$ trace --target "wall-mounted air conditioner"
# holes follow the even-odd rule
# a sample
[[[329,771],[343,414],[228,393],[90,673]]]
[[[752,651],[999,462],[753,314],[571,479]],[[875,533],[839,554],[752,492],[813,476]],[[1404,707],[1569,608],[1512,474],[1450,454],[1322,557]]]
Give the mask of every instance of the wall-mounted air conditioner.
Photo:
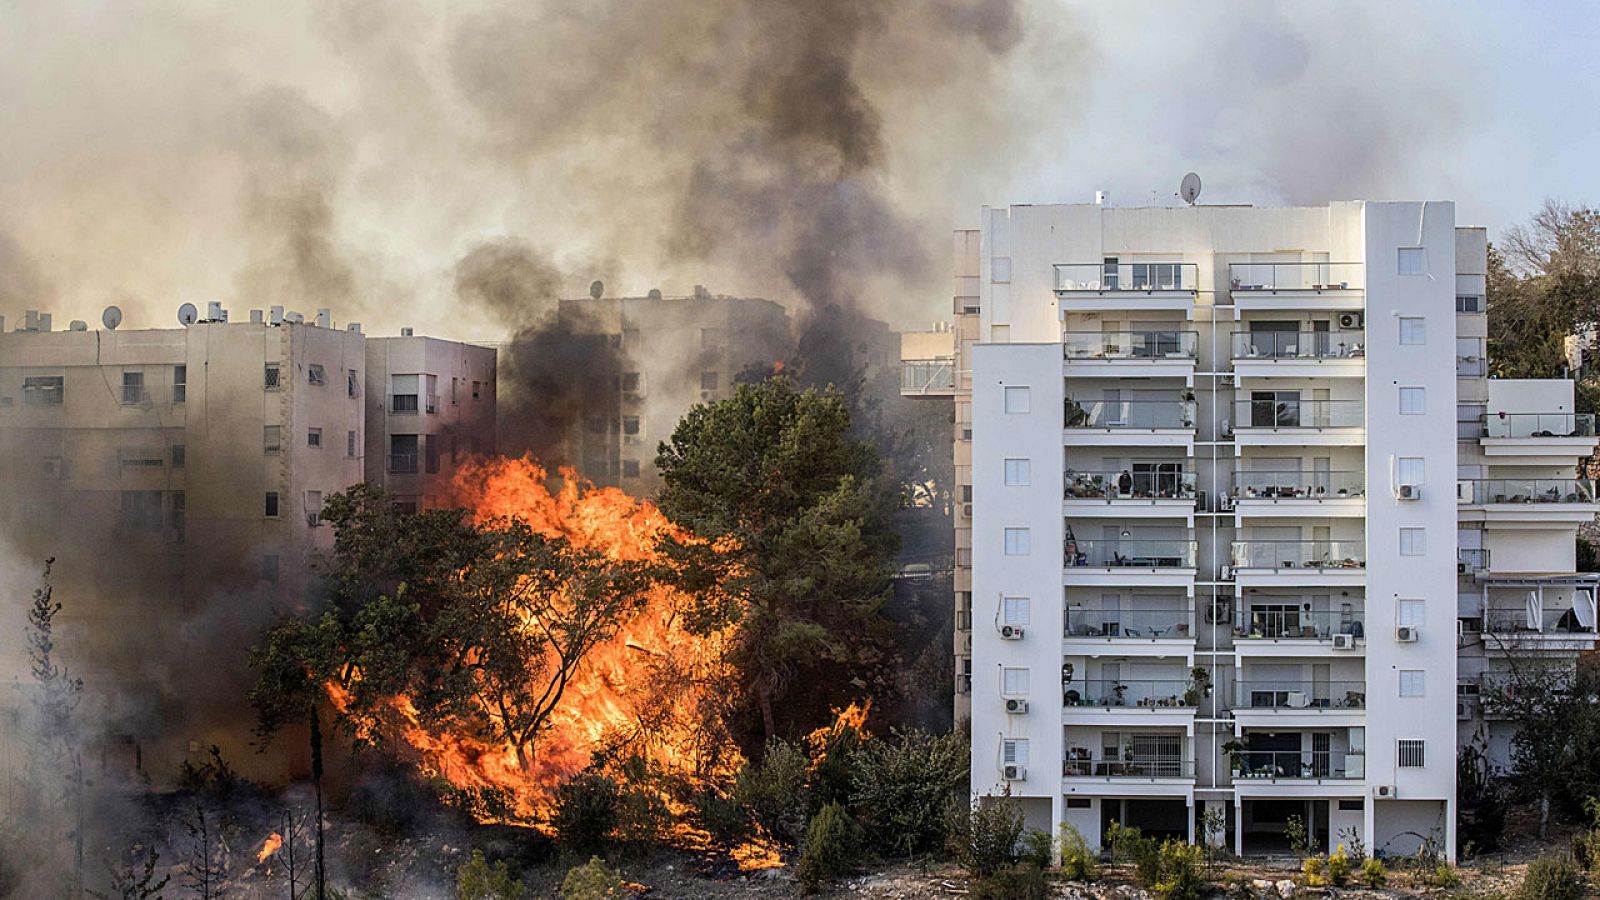
[[[1372,790],[1373,796],[1378,799],[1393,799],[1397,796],[1395,786],[1391,785],[1375,785]]]
[[[1010,698],[1005,701],[1005,709],[1008,714],[1021,715],[1028,713],[1028,700],[1019,698]]]
[[[1397,498],[1401,500],[1416,500],[1420,499],[1420,495],[1421,485],[1401,484],[1397,490]]]
[[[1025,635],[1025,631],[1023,627],[1014,625],[1005,625],[1000,628],[1000,637],[1004,640],[1019,640],[1023,639]]]
[[[1336,650],[1351,650],[1355,649],[1355,640],[1354,635],[1350,634],[1333,634],[1332,647]]]
[[[1418,629],[1413,626],[1399,626],[1396,630],[1396,641],[1403,643],[1415,642],[1418,638]]]
[[[1002,767],[1002,778],[1006,781],[1026,781],[1026,766],[1011,764]]]
[[[1338,319],[1338,325],[1341,330],[1355,330],[1364,328],[1364,314],[1360,312],[1347,312],[1339,314]]]

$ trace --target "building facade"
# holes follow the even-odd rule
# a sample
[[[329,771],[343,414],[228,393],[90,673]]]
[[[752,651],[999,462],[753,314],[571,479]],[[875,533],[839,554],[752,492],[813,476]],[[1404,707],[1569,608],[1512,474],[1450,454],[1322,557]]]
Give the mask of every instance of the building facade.
[[[984,210],[981,229],[956,234],[955,341],[944,386],[913,373],[937,369],[938,360],[907,361],[906,391],[955,395],[957,485],[956,649],[958,714],[971,716],[973,790],[1017,796],[1035,828],[1070,823],[1096,845],[1112,821],[1249,853],[1286,849],[1291,818],[1323,849],[1358,839],[1375,851],[1406,855],[1427,839],[1453,854],[1457,743],[1474,740],[1498,766],[1509,766],[1507,728],[1470,699],[1520,654],[1569,662],[1595,639],[1594,577],[1574,574],[1574,531],[1598,511],[1591,484],[1572,477],[1576,461],[1594,449],[1592,421],[1574,414],[1571,382],[1491,382],[1484,358],[1485,232],[1455,227],[1453,203],[1340,203],[1308,208],[1028,206]]]

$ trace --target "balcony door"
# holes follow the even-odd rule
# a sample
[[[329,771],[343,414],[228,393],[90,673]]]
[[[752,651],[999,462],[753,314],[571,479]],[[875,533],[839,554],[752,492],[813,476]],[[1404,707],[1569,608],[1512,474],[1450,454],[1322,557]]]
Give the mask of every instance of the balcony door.
[[[1267,320],[1249,322],[1249,335],[1246,355],[1252,357],[1270,357],[1295,356],[1298,350],[1296,346],[1300,325],[1299,321],[1279,320]]]
[[[1286,390],[1282,391],[1251,391],[1251,427],[1299,427],[1301,423],[1301,392],[1297,390]]]

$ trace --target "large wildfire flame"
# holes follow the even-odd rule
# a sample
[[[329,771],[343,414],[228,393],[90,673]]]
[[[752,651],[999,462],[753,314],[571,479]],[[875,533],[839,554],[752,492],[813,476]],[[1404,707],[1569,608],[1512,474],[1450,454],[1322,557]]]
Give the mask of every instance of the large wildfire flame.
[[[666,587],[655,587],[643,608],[610,640],[594,648],[574,676],[525,769],[511,747],[421,726],[407,697],[393,698],[408,723],[400,735],[424,775],[443,778],[459,789],[499,791],[510,798],[515,820],[529,824],[547,819],[556,786],[600,757],[644,759],[654,773],[694,785],[722,782],[735,772],[744,759],[720,727],[722,704],[727,702],[724,635],[695,636],[680,626],[680,597]],[[657,540],[674,528],[656,507],[613,488],[596,488],[563,469],[560,490],[551,492],[545,468],[525,457],[479,461],[460,470],[454,484],[454,501],[480,520],[514,516],[539,531],[623,560],[652,561]],[[330,684],[329,694],[337,706],[346,699],[342,691]],[[664,796],[669,807],[681,805]]]

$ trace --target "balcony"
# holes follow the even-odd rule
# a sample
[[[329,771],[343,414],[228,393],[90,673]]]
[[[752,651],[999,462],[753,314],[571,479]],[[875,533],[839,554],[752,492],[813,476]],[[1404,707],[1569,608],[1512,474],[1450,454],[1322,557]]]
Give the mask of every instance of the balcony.
[[[1591,453],[1596,446],[1595,418],[1592,414],[1517,412],[1490,412],[1483,417],[1480,444],[1490,464],[1521,465],[1569,464]]]
[[[1067,515],[1092,517],[1103,516],[1151,516],[1158,517],[1185,516],[1192,512],[1197,496],[1195,472],[1155,471],[1088,472],[1070,469],[1065,473],[1064,510]]]
[[[1068,607],[1065,612],[1064,637],[1070,640],[1087,640],[1095,642],[1116,642],[1193,641],[1191,626],[1194,612],[1188,608],[1087,609],[1080,607]]]
[[[1195,542],[1188,540],[1069,540],[1064,543],[1064,565],[1069,569],[1095,568],[1160,570],[1165,569],[1193,569],[1195,565]]]
[[[1362,377],[1365,373],[1365,333],[1359,329],[1346,329],[1337,331],[1245,331],[1232,333],[1232,356],[1236,374],[1242,377]]]
[[[418,454],[388,454],[388,472],[395,474],[415,474],[418,470]]]
[[[1072,778],[1153,780],[1160,779],[1192,779],[1194,775],[1194,760],[1176,756],[1129,756],[1122,759],[1108,759],[1084,755],[1073,755],[1063,761],[1063,778]]]
[[[1306,472],[1297,470],[1253,470],[1234,473],[1230,501],[1239,516],[1274,517],[1325,516],[1360,517],[1365,515],[1364,472],[1351,470]]]
[[[1099,312],[1133,310],[1175,310],[1190,316],[1198,286],[1198,272],[1195,264],[1178,262],[1151,262],[1132,263],[1094,262],[1055,264],[1055,289],[1061,315],[1070,312]]]
[[[1531,438],[1540,439],[1595,437],[1595,416],[1591,414],[1579,414],[1567,412],[1543,413],[1499,412],[1483,415],[1483,438],[1500,439],[1504,438],[1519,439]]]
[[[1176,446],[1191,447],[1194,439],[1196,405],[1192,399],[1159,400],[1106,400],[1080,401],[1069,398],[1064,403],[1064,442],[1074,445],[1095,446],[1141,445],[1146,446]]]
[[[1279,263],[1238,263],[1229,265],[1230,295],[1233,305],[1240,310],[1361,310],[1364,306],[1364,266],[1360,263],[1334,262],[1283,262]]]
[[[1191,682],[1181,679],[1146,680],[1095,679],[1068,683],[1063,687],[1063,705],[1070,712],[1073,708],[1108,710],[1166,710],[1192,712],[1199,704],[1199,692]]]
[[[1360,780],[1365,777],[1364,754],[1344,751],[1255,751],[1245,750],[1230,753],[1230,763],[1235,780],[1282,780],[1305,781],[1336,780]]]
[[[1113,375],[1184,376],[1191,372],[1196,361],[1198,338],[1197,332],[1178,330],[1063,332],[1064,375],[1105,376]]]
[[[1458,574],[1475,574],[1490,569],[1490,551],[1482,548],[1458,548]]]
[[[1358,608],[1323,611],[1305,610],[1296,603],[1273,603],[1239,611],[1234,623],[1235,644],[1242,649],[1245,644],[1260,644],[1272,647],[1284,642],[1304,642],[1331,643],[1336,635],[1348,635],[1354,640],[1364,640],[1364,611]]]
[[[913,397],[929,396],[940,397],[955,396],[955,381],[954,360],[950,358],[936,359],[924,359],[902,360],[900,392],[902,396]]]
[[[1234,401],[1232,431],[1238,445],[1260,445],[1345,446],[1363,441],[1365,424],[1364,401],[1359,399],[1338,400],[1302,399],[1297,391],[1256,391],[1250,399]]]
[[[1282,711],[1345,711],[1365,709],[1366,685],[1364,681],[1298,681],[1277,679],[1258,681],[1246,679],[1235,684],[1235,695],[1232,709],[1236,714],[1247,710]]]
[[[1483,521],[1502,526],[1509,526],[1521,523],[1529,527],[1550,527],[1558,523],[1581,524],[1591,521],[1600,510],[1593,481],[1586,479],[1547,479],[1520,478],[1516,479],[1458,479],[1458,502],[1466,507],[1483,508]]]
[[[1326,541],[1245,540],[1232,542],[1231,575],[1237,583],[1260,586],[1285,585],[1336,586],[1354,586],[1363,584],[1365,579],[1365,544],[1362,540]]]

